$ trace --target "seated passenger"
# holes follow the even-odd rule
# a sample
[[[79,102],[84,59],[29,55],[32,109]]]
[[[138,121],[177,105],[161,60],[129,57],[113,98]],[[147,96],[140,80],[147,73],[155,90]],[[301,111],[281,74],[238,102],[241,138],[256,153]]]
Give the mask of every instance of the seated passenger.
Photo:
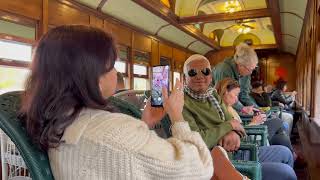
[[[212,78],[209,61],[203,55],[192,55],[185,61],[183,69],[185,81],[186,84],[184,89],[185,93],[185,104],[183,110],[184,119],[189,122],[191,129],[199,132],[210,150],[218,144],[228,151],[236,151],[240,145],[240,137],[245,132],[239,121],[233,118],[231,114],[227,111],[227,108],[220,98],[215,89],[211,85]],[[293,155],[287,147],[279,145],[274,146],[263,146],[259,148],[259,160],[262,164],[263,174],[263,179],[296,179],[296,176],[292,168],[293,164]]]
[[[251,121],[248,125],[258,125],[262,124],[267,126],[268,128],[268,139],[271,145],[283,145],[287,147],[293,152],[293,148],[291,144],[290,138],[287,135],[284,130],[285,130],[283,124],[284,123],[281,119],[277,118],[268,118],[267,122],[266,120],[266,115],[262,113],[259,113],[253,117]],[[240,117],[237,112],[233,109],[232,105],[234,105],[238,100],[238,95],[240,91],[240,86],[238,82],[231,78],[225,78],[217,84],[216,83],[216,88],[217,92],[226,106],[228,111],[232,116],[233,118],[238,120],[238,121],[242,122],[241,118]]]
[[[263,89],[262,83],[258,81],[251,83],[252,89],[250,95],[255,101],[256,102],[258,106],[263,107],[270,107],[272,106],[272,102],[270,97]]]
[[[233,57],[227,58],[222,62],[216,65],[213,71],[213,79],[215,84],[216,84],[223,79],[227,77],[231,78],[237,81],[240,85],[239,101],[234,105],[233,104],[234,109],[243,114],[248,114],[253,115],[253,109],[254,107],[258,108],[259,107],[252,99],[249,94],[251,90],[251,74],[257,65],[258,61],[257,55],[253,48],[244,43],[242,43],[237,46]],[[289,124],[289,128],[288,132],[291,133],[293,122],[293,117],[291,114],[283,112],[281,119]]]
[[[33,142],[43,150],[48,152],[51,168],[55,179],[59,180],[137,179],[210,179],[213,174],[213,167],[211,155],[201,137],[197,132],[191,131],[189,125],[183,118],[182,113],[184,98],[182,90],[183,86],[178,80],[169,98],[164,89],[164,108],[152,108],[149,102],[143,113],[141,121],[121,113],[115,113],[115,108],[105,99],[115,93],[117,77],[114,65],[117,55],[116,47],[112,37],[101,29],[79,25],[66,25],[52,29],[41,38],[35,52],[30,75],[26,88],[26,92],[21,110],[25,121],[27,131]],[[166,113],[167,112],[172,122],[172,138],[165,140],[158,137],[148,126],[157,123]]]
[[[286,110],[291,110],[292,105],[295,99],[296,91],[291,92],[286,94],[287,86],[287,82],[283,80],[278,80],[276,83],[276,87],[274,91],[273,91],[271,95],[271,99],[274,101],[277,101],[283,104]]]

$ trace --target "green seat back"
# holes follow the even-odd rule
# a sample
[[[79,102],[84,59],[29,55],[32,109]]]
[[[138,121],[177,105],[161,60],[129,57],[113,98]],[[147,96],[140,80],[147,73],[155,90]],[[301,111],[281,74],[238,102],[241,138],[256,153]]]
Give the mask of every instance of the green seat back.
[[[262,179],[262,175],[261,166],[259,162],[251,161],[246,161],[232,160],[232,163],[239,172],[241,172],[241,174],[245,175],[251,179],[254,180],[260,180]]]
[[[140,119],[142,115],[142,113],[139,107],[125,100],[121,99],[117,97],[112,96],[108,98],[108,101],[120,111],[121,113],[126,114],[133,117]]]
[[[18,118],[17,111],[18,113],[21,103],[20,96],[22,92],[11,92],[0,95],[0,127],[4,132],[12,141],[16,146],[22,157],[30,173],[33,180],[53,180],[53,176],[51,170],[47,154],[32,144],[31,139],[27,135],[25,128],[21,124],[20,120]]]
[[[244,128],[248,136],[243,138],[242,141],[245,142],[250,142],[256,144],[260,146],[266,146],[268,143],[268,129],[266,125],[257,125],[253,126],[244,126]],[[261,137],[259,140],[258,137]]]

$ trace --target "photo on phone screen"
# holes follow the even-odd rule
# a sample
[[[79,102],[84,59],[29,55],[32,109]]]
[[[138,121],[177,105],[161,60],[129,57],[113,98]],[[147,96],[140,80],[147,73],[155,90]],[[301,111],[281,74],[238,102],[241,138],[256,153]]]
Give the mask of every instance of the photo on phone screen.
[[[151,106],[156,107],[160,107],[163,105],[162,88],[162,87],[166,87],[167,91],[169,88],[169,66],[167,65],[165,66],[156,66],[152,67],[152,81],[151,100]]]

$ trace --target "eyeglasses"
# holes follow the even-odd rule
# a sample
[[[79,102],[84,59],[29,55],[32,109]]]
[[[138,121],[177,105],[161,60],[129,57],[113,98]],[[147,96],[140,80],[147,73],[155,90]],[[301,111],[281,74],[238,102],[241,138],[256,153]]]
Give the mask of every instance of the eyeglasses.
[[[247,66],[243,65],[242,65],[248,72],[252,72],[255,68],[256,70],[256,67],[252,68],[248,68]]]
[[[200,70],[201,72],[204,76],[208,76],[212,73],[211,72],[210,68],[205,68],[201,70],[191,69],[188,71],[188,76],[191,77],[192,77],[196,76],[199,72]]]

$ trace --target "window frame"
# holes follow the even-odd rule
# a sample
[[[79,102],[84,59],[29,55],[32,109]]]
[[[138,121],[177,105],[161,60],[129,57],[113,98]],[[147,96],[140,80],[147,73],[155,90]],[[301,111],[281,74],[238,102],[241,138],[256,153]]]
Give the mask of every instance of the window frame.
[[[0,33],[0,39],[1,41],[5,41],[22,44],[31,45],[32,49],[33,52],[35,48],[35,41],[23,38],[10,35],[5,35],[7,34]],[[28,68],[32,60],[32,58],[31,56],[30,62],[16,60],[6,59],[0,58],[0,65],[7,66],[19,67]]]

